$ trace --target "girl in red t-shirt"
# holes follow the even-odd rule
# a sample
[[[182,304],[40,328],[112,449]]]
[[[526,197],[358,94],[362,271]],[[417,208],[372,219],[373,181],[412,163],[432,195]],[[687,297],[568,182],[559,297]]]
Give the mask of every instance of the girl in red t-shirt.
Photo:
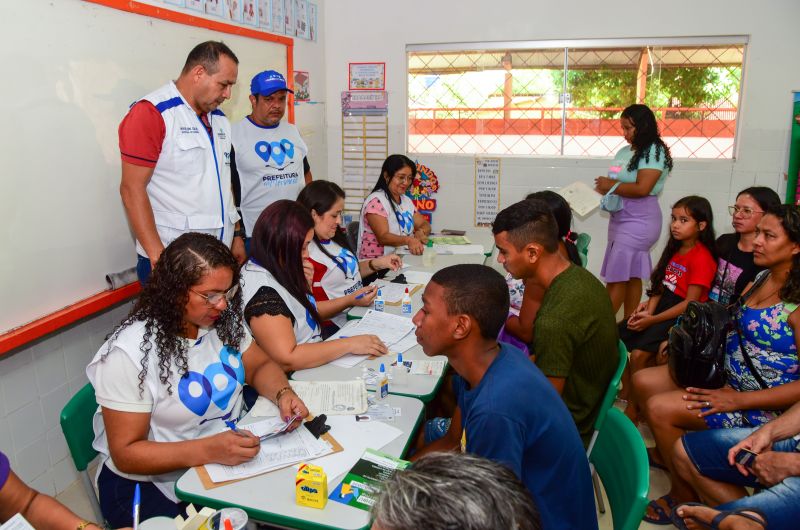
[[[712,208],[705,198],[697,196],[687,196],[676,202],[671,210],[670,238],[651,276],[651,286],[647,293],[650,299],[641,303],[629,318],[619,324],[620,337],[630,353],[629,368],[624,376],[624,386],[630,388],[630,375],[643,368],[654,365],[659,344],[667,339],[669,330],[691,301],[706,302],[716,270],[715,239]],[[635,404],[629,402],[629,415],[635,416]]]

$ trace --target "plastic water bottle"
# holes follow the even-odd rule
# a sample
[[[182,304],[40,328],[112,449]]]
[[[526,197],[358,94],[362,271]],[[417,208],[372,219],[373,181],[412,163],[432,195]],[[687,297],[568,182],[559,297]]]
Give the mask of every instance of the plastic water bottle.
[[[376,392],[380,399],[384,399],[388,396],[389,392],[389,382],[388,375],[385,368],[385,366],[382,362],[380,365],[379,374],[378,392]]]
[[[422,256],[422,260],[423,266],[429,268],[433,266],[435,262],[436,258],[436,251],[434,248],[432,240],[429,240],[424,248]]]
[[[406,286],[402,300],[401,311],[402,316],[412,316],[412,304],[408,288]]]
[[[380,312],[384,312],[385,308],[384,300],[382,294],[381,288],[378,288],[376,296],[374,300],[374,310]]]

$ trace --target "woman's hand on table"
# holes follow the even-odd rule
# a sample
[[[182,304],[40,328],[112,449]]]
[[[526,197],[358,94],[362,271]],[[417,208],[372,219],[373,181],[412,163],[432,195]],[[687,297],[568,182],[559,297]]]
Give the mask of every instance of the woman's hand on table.
[[[388,347],[382,342],[380,338],[375,335],[358,335],[344,338],[342,339],[348,341],[348,352],[353,354],[362,355],[367,355],[380,356],[388,354]]]
[[[225,465],[237,465],[249,461],[257,455],[260,447],[260,442],[259,438],[243,428],[236,431],[231,430],[227,430],[221,433],[206,438],[207,442],[207,447],[208,461]]]
[[[304,418],[308,416],[309,412],[305,404],[293,390],[288,390],[283,392],[278,400],[277,405],[280,411],[280,416],[286,421],[292,418],[296,418],[292,423],[288,430],[292,431],[301,425]]]
[[[599,193],[604,195],[609,191],[616,181],[617,180],[604,176],[600,176],[595,179],[595,190]]]
[[[371,305],[373,301],[377,294],[377,287],[374,285],[369,285],[371,286],[364,287],[352,293],[353,299],[352,306],[358,306],[365,307]]]
[[[419,228],[414,231],[414,237],[418,239],[421,243],[425,244],[427,243],[429,238],[427,233],[426,233],[424,229],[420,228]]]
[[[424,244],[420,240],[413,236],[409,236],[407,245],[410,253],[413,255],[422,255],[424,248]]]
[[[379,270],[388,269],[395,271],[399,270],[403,265],[402,259],[398,255],[394,254],[389,254],[373,259],[373,266]]]

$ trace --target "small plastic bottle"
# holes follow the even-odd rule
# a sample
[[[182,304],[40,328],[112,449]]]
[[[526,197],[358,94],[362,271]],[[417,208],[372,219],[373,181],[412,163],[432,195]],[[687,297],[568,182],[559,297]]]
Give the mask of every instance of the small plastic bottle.
[[[389,392],[389,384],[388,373],[386,372],[385,365],[381,362],[379,372],[379,379],[378,388],[376,394],[379,399],[384,399],[388,396]]]
[[[412,316],[412,304],[411,299],[408,288],[406,286],[402,300],[401,311],[402,316]]]
[[[403,362],[402,353],[398,353],[397,358],[396,365],[392,367],[392,383],[398,385],[405,385],[407,382],[407,370]]]
[[[376,296],[374,300],[374,310],[380,312],[384,312],[385,308],[385,305],[383,297],[381,288],[378,288]]]
[[[429,239],[423,251],[422,258],[422,262],[424,267],[431,267],[434,265],[436,257],[436,251],[433,246],[433,241]]]

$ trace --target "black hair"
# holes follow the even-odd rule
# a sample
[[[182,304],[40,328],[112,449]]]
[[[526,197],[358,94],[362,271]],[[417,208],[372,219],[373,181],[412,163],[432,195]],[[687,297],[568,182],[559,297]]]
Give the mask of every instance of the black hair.
[[[575,264],[582,267],[583,265],[575,243],[578,235],[571,231],[572,217],[572,212],[569,204],[566,199],[559,194],[550,190],[544,190],[537,192],[531,193],[526,196],[526,200],[536,199],[544,201],[548,206],[553,214],[558,226],[558,236],[565,246],[569,260]]]
[[[385,159],[381,169],[380,175],[372,191],[372,193],[382,190],[387,198],[394,214],[397,214],[396,206],[388,187],[388,182],[394,176],[396,172],[405,167],[411,168],[411,175],[412,179],[416,176],[417,170],[416,165],[411,159],[404,155],[400,154],[393,154]]]
[[[510,206],[501,211],[496,217],[492,225],[492,231],[494,235],[507,231],[509,241],[519,250],[533,242],[540,244],[548,253],[555,253],[558,249],[558,225],[547,203],[539,199],[526,199]]]
[[[800,245],[800,211],[796,205],[779,205],[766,212],[766,214],[775,216],[779,221],[788,238],[792,243]],[[800,253],[792,256],[792,264],[787,278],[780,291],[780,297],[783,301],[796,304],[800,304]]]
[[[321,217],[332,208],[338,199],[345,199],[345,192],[335,183],[325,180],[315,180],[305,186],[300,192],[297,198],[297,202],[305,208],[309,213],[314,212]],[[341,229],[337,229],[332,239],[336,243],[343,248],[353,252],[345,234]],[[315,232],[313,238],[319,249],[335,263],[344,269],[344,264],[340,264],[341,258],[333,256],[321,243]]]
[[[698,223],[705,222],[706,226],[698,233],[698,243],[703,244],[715,260],[717,259],[713,223],[713,213],[710,203],[703,197],[693,195],[680,198],[671,208],[685,208],[694,221]],[[682,242],[676,239],[671,235],[651,275],[651,285],[647,292],[648,296],[661,295],[664,289],[663,282],[668,264],[677,251],[681,248]]]
[[[202,65],[208,74],[212,75],[218,71],[220,55],[224,55],[231,59],[235,64],[239,65],[239,60],[230,48],[221,41],[206,41],[195,46],[188,55],[181,73],[186,74],[197,65]]]
[[[673,167],[673,162],[669,148],[660,136],[655,116],[650,108],[642,104],[634,104],[624,108],[620,118],[626,118],[631,121],[635,129],[631,146],[634,153],[627,167],[627,171],[637,171],[639,163],[643,157],[647,163],[650,159],[650,149],[652,145],[656,144],[655,157],[657,162],[663,154],[665,167],[671,171]]]
[[[303,266],[302,247],[308,231],[313,229],[314,223],[310,213],[295,201],[283,199],[270,204],[260,215],[254,226],[251,242],[251,257],[258,264],[268,270],[276,279],[308,312],[317,323],[321,324],[322,320],[316,308],[308,297],[311,292],[305,277]]]
[[[164,249],[129,314],[111,335],[105,355],[111,351],[114,342],[123,330],[139,320],[144,322],[144,334],[139,348],[143,354],[140,364],[142,368],[138,374],[140,394],[144,391],[144,382],[148,369],[150,352],[154,350],[157,355],[160,381],[167,386],[168,393],[172,395],[172,386],[169,380],[173,363],[177,366],[179,375],[188,373],[187,342],[184,338],[186,332],[184,318],[185,308],[189,300],[190,289],[201,282],[204,275],[217,268],[228,268],[233,273],[231,286],[239,284],[240,268],[230,249],[216,238],[207,234],[190,232],[181,235]],[[240,288],[213,325],[222,343],[238,349],[245,334],[242,319],[242,294]]]
[[[482,336],[487,339],[496,339],[506,319],[509,307],[509,294],[508,287],[502,275],[492,268],[484,265],[476,264],[458,264],[441,269],[432,276],[431,281],[444,288],[444,297],[448,315],[455,315],[465,314],[473,318],[477,323]]]
[[[780,198],[774,190],[770,188],[762,186],[752,186],[754,187],[749,187],[739,192],[736,197],[738,198],[742,195],[748,195],[754,199],[758,204],[762,211],[767,212],[777,209],[781,204]]]

